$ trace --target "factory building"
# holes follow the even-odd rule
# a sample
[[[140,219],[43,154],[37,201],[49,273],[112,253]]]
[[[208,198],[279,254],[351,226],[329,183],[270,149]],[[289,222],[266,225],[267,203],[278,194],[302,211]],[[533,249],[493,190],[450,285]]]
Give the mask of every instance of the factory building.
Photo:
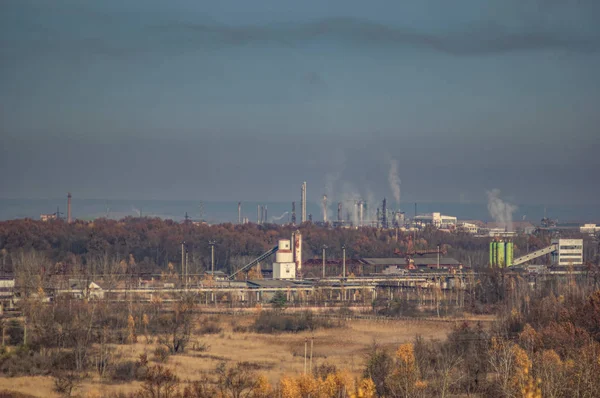
[[[279,240],[278,249],[275,255],[276,258],[273,264],[273,279],[296,279],[296,264],[294,261],[294,254],[291,248],[291,244],[290,240],[283,239],[285,240]]]
[[[479,230],[479,229],[478,225],[471,223],[466,222],[462,222],[457,225],[457,231],[462,232],[470,234],[477,234]]]
[[[442,228],[446,229],[455,227],[457,224],[457,217],[444,215],[438,212],[435,212],[430,214],[424,215],[418,215],[414,217],[414,220],[417,225],[432,225],[438,228]]]
[[[556,239],[552,241],[552,245],[558,246],[558,249],[553,256],[555,261],[557,265],[561,266],[574,265],[583,265],[583,239]]]
[[[593,235],[596,233],[600,232],[600,226],[599,226],[595,224],[585,224],[582,226],[580,226],[580,233],[584,234]]]

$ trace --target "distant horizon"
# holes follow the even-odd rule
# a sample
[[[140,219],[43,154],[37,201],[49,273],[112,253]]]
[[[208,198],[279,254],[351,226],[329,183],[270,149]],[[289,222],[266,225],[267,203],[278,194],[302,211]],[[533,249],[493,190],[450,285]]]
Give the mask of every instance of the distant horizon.
[[[141,201],[164,202],[191,202],[214,203],[236,203],[241,202],[266,204],[273,203],[291,203],[295,201],[298,206],[300,199],[278,200],[269,201],[252,199],[243,200],[206,200],[199,198],[183,199],[179,198],[167,199],[160,198],[158,199],[152,198],[148,199],[142,198],[79,197],[77,197],[71,191],[73,203],[77,200],[94,201]],[[589,206],[596,207],[600,210],[600,204],[591,202],[581,203],[534,202],[525,201],[521,202],[515,200],[512,204],[519,206],[523,206],[574,207]],[[487,201],[481,200],[466,201],[438,200],[425,199],[423,200],[403,200],[402,203],[408,203],[413,207],[415,203],[432,204],[437,204],[486,205]],[[0,197],[0,201],[4,200],[9,201],[28,200],[53,201],[67,200],[66,193],[64,197]],[[392,195],[387,195],[375,201],[381,203],[384,197],[392,207],[395,207],[393,202]],[[307,200],[308,203],[320,204],[320,200]],[[345,202],[343,200],[336,200],[329,203]]]
[[[179,221],[184,218],[186,211],[191,219],[196,221],[201,219],[211,223],[237,222],[237,201],[207,201],[192,199],[157,200],[151,199],[89,199],[72,197],[72,213],[74,219],[89,219],[104,218],[108,215],[112,219],[119,219],[129,216],[138,216],[140,213],[145,216]],[[495,217],[512,217],[513,221],[525,220],[535,224],[540,222],[544,215],[552,219],[557,219],[562,223],[600,223],[600,207],[596,205],[557,205],[502,203],[513,210]],[[38,219],[41,214],[52,214],[58,207],[62,213],[66,213],[67,201],[66,197],[59,198],[0,199],[0,220],[7,220],[23,218]],[[417,214],[428,214],[436,211],[446,215],[455,216],[460,220],[479,220],[487,222],[496,220],[491,214],[487,203],[469,203],[430,201],[417,202]],[[248,218],[251,223],[257,220],[257,205],[268,205],[268,223],[286,223],[290,216],[292,199],[288,201],[242,201],[242,216]],[[320,203],[313,201],[307,201],[307,212],[313,215],[313,221],[317,222],[322,220],[322,208]],[[414,202],[407,201],[400,209],[410,219],[414,214]],[[381,206],[381,200],[375,200],[376,205],[368,206],[365,219],[374,219],[376,209]],[[329,202],[328,207],[328,217],[331,221],[337,217],[337,202]],[[300,221],[300,201],[296,199],[297,221]],[[393,202],[388,199],[388,210],[398,210]],[[350,206],[344,206],[344,219],[346,219]]]

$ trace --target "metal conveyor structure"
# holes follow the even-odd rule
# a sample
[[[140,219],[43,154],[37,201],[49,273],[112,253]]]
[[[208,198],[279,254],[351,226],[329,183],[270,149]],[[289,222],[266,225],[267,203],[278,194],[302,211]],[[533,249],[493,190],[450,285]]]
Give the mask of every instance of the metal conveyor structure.
[[[227,278],[229,280],[233,280],[236,275],[241,272],[247,270],[274,254],[278,250],[278,246],[276,246],[271,249],[252,261],[236,271]]]
[[[513,266],[522,264],[539,257],[549,254],[558,250],[558,244],[553,244],[549,246],[514,259],[512,263]]]

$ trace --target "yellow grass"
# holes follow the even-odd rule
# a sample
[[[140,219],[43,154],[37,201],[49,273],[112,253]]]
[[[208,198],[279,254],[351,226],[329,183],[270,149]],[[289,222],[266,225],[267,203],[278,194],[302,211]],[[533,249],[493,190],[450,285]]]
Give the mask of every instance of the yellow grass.
[[[346,369],[355,376],[360,376],[364,367],[364,357],[373,341],[384,347],[395,348],[400,344],[412,340],[417,333],[426,338],[444,339],[453,326],[451,323],[419,321],[385,321],[353,320],[347,322],[344,328],[325,329],[311,332],[272,334],[240,333],[232,332],[231,316],[220,316],[220,325],[223,329],[222,333],[197,337],[196,341],[209,344],[210,349],[205,352],[187,350],[185,354],[174,355],[169,358],[166,365],[172,368],[182,381],[199,380],[203,373],[210,372],[221,362],[232,364],[243,361],[251,362],[261,366],[260,370],[274,385],[285,374],[297,374],[304,371],[304,343],[308,338],[308,349],[310,354],[310,339],[314,337],[313,358],[313,366],[327,362]],[[42,397],[58,397],[52,392],[53,382],[51,377],[26,377],[6,378],[0,377],[0,390],[10,390]],[[102,382],[95,375],[83,384],[75,393],[81,396],[101,397],[111,393],[136,391],[141,383],[113,384],[106,381]],[[147,352],[149,360],[153,358],[152,352],[156,346],[145,344],[145,339],[141,336],[138,343],[127,346],[117,346],[124,358],[137,359],[140,353]],[[235,318],[238,324],[250,324],[253,318],[249,315]]]

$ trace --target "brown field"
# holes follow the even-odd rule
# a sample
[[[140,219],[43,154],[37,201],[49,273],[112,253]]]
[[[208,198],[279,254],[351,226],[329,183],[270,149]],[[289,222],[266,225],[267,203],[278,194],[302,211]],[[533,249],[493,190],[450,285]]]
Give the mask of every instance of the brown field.
[[[232,316],[221,315],[217,320],[224,331],[217,334],[205,335],[195,341],[210,345],[209,351],[202,352],[187,350],[185,354],[172,355],[167,363],[183,381],[199,379],[203,373],[212,371],[220,362],[234,363],[242,360],[253,363],[275,384],[283,374],[296,374],[302,372],[304,367],[304,340],[309,339],[308,347],[310,351],[310,339],[314,337],[313,366],[325,362],[332,363],[349,371],[356,376],[360,375],[364,366],[364,357],[373,341],[382,346],[392,348],[404,342],[411,341],[418,333],[426,338],[444,339],[453,326],[451,322],[392,320],[382,321],[358,320],[347,321],[344,327],[299,333],[265,334],[232,332]],[[52,391],[53,383],[52,377],[0,377],[0,391],[9,390],[40,397],[59,397]],[[133,392],[139,388],[140,382],[117,384],[107,381],[102,382],[94,375],[76,391],[77,395],[84,396],[101,397],[114,392]],[[144,344],[145,339],[140,336],[138,344],[116,347],[122,354],[122,359],[136,359],[140,353],[146,352],[151,360],[155,344]],[[235,318],[237,324],[250,324],[254,318],[250,315]]]

